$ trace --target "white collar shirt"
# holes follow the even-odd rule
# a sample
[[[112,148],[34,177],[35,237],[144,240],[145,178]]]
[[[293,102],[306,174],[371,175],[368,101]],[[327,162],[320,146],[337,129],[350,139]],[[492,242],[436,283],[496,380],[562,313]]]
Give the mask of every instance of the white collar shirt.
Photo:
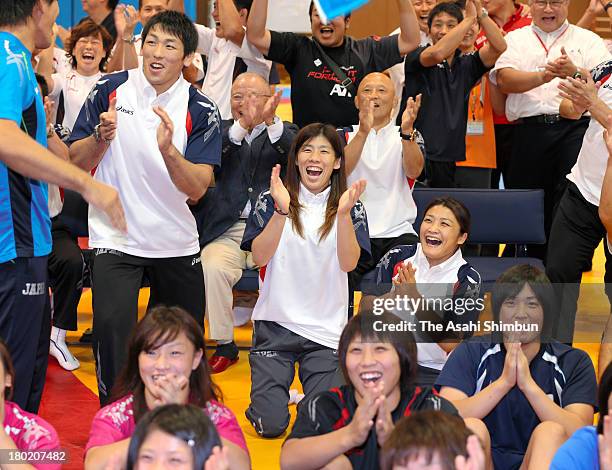
[[[570,24],[566,21],[561,27],[551,33],[546,33],[533,24],[510,32],[505,37],[507,45],[507,49],[497,61],[494,68],[490,73],[492,83],[497,84],[497,71],[506,68],[530,72],[539,72],[544,70],[545,65],[561,56],[561,48],[563,47],[574,64],[578,67],[590,70],[602,62],[610,59],[610,54],[601,37],[590,31]],[[508,95],[506,102],[506,117],[511,121],[521,118],[545,114],[558,114],[561,100],[558,88],[560,78],[556,78],[549,82],[523,93],[512,93]]]
[[[596,206],[600,205],[600,197],[609,154],[603,136],[604,127],[592,117],[585,133],[577,160],[568,177],[578,188],[583,197],[590,203]],[[609,79],[612,72],[612,60],[601,64],[591,72],[595,82],[601,82],[598,92],[598,96],[607,106],[612,108],[612,84]]]
[[[217,105],[223,120],[231,119],[230,93],[231,95],[232,78],[237,57],[241,58],[247,66],[247,71],[259,74],[268,81],[272,63],[264,58],[258,50],[248,42],[245,34],[241,47],[231,41],[217,37],[214,29],[201,25],[195,24],[198,34],[198,52],[206,55],[208,59],[208,66],[202,89]]]
[[[404,264],[411,263],[416,270],[415,277],[419,293],[425,298],[449,298],[453,296],[453,287],[458,280],[458,271],[466,262],[459,248],[449,259],[438,265],[431,267],[424,253],[421,244],[418,244],[416,252],[414,256],[405,260]],[[447,354],[438,344],[416,334],[415,338],[417,342],[418,363],[422,366],[438,370],[442,370],[447,358]],[[416,322],[415,314],[407,317],[402,315],[405,320]]]
[[[190,84],[181,77],[165,92],[157,96],[155,89],[150,85],[141,68],[128,71],[128,80],[116,89],[117,107],[117,133],[96,169],[94,178],[114,187],[118,190],[125,212],[128,229],[127,236],[112,226],[106,216],[94,206],[89,206],[89,222],[90,244],[93,248],[115,249],[131,255],[149,258],[161,258],[187,256],[200,252],[196,222],[187,204],[187,196],[175,187],[157,144],[157,129],[161,121],[152,109],[154,105],[163,107],[174,124],[173,144],[183,155],[185,151],[188,137],[185,125],[187,118]]]
[[[314,195],[301,185],[299,196],[299,201],[302,206],[300,217],[303,227],[303,237],[299,236],[293,229],[291,222],[287,218],[277,249],[266,267],[265,280],[261,286],[260,295],[251,317],[255,320],[274,321],[293,332],[305,338],[332,349],[337,349],[340,334],[347,322],[348,294],[348,275],[340,269],[337,253],[337,221],[333,226],[326,238],[319,241],[319,229],[325,220],[325,212],[330,191],[329,187],[320,193]]]
[[[366,179],[367,187],[360,199],[365,206],[368,217],[368,224],[371,238],[392,238],[409,233],[416,234],[412,226],[417,216],[417,208],[412,195],[412,189],[403,167],[403,147],[398,125],[397,127],[392,120],[388,125],[378,131],[371,129],[367,137],[360,157],[354,169],[347,179],[349,185],[360,179]],[[353,126],[353,131],[348,134],[349,143],[358,132],[360,126]]]

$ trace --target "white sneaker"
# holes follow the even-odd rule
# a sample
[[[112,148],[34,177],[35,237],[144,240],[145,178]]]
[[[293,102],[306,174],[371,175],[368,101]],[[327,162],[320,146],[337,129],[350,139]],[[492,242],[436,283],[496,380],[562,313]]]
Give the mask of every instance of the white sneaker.
[[[80,364],[79,362],[70,351],[65,343],[57,342],[51,339],[50,343],[49,354],[57,359],[60,366],[66,370],[71,371],[79,368]]]
[[[299,393],[298,389],[290,389],[289,392],[289,404],[295,404],[297,405],[305,396],[306,395]]]

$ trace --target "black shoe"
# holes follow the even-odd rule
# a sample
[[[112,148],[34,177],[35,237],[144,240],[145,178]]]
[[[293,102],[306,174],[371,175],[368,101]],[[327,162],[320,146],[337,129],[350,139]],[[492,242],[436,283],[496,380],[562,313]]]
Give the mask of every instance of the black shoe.
[[[218,356],[225,357],[232,360],[237,358],[239,354],[239,350],[236,344],[232,340],[232,342],[225,344],[217,345],[216,350],[213,356]]]
[[[81,336],[79,341],[82,343],[91,344],[92,342],[92,328],[87,328]]]

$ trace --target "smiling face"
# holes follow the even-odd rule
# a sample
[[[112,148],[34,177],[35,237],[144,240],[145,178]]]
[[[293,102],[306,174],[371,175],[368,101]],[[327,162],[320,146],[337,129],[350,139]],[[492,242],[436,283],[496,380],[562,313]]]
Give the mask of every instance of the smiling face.
[[[326,189],[329,185],[333,171],[340,169],[341,162],[339,157],[336,156],[332,144],[322,135],[318,135],[304,143],[297,153],[297,159],[296,163],[300,177],[301,182],[312,194],[317,194]]]
[[[367,394],[368,389],[373,389],[382,379],[384,382],[384,395],[389,397],[400,393],[400,382],[401,372],[399,355],[391,343],[381,342],[362,342],[360,336],[356,336],[348,345],[345,362],[349,379],[354,388],[359,401]]]
[[[250,103],[253,102],[257,108],[260,115],[267,100],[271,95],[270,88],[267,82],[260,75],[251,73],[244,73],[237,78],[232,85],[230,101],[231,109],[234,120],[239,120],[246,111]],[[260,123],[254,123],[255,125]]]
[[[159,429],[155,429],[149,433],[139,449],[135,469],[137,470],[162,469],[190,470],[194,468],[193,453],[191,449],[186,442]]]
[[[426,33],[429,33],[429,30],[427,21],[430,13],[433,8],[436,4],[436,0],[413,0],[413,6],[415,10],[416,15],[420,30]]]
[[[77,72],[82,75],[89,76],[95,74],[99,71],[100,63],[103,59],[105,54],[102,37],[99,34],[95,36],[88,36],[79,38],[75,44],[72,54],[75,59]]]
[[[140,21],[143,26],[149,21],[149,19],[158,13],[167,10],[169,0],[142,0],[141,7],[139,11],[139,15]]]
[[[569,0],[553,0],[545,3],[541,0],[531,0],[529,4],[531,13],[533,19],[533,23],[543,31],[548,33],[559,29],[566,20],[568,16]]]
[[[155,348],[148,351],[141,351],[138,358],[139,372],[140,376],[145,388],[145,396],[147,403],[152,403],[152,395],[151,390],[160,379],[164,379],[173,380],[173,377],[184,377],[189,381],[192,371],[196,369],[200,363],[203,353],[201,350],[195,350],[194,345],[190,342],[185,333],[180,332],[174,340],[166,342]],[[188,386],[186,391],[188,396]]]
[[[501,304],[499,317],[501,322],[505,324],[538,325],[537,331],[514,331],[504,332],[504,342],[519,342],[523,344],[528,344],[539,340],[544,322],[544,310],[542,305],[529,284],[525,283],[523,287],[516,296],[506,298]]]
[[[454,254],[467,239],[467,233],[462,234],[459,222],[452,211],[448,208],[442,205],[438,205],[430,208],[425,215],[420,227],[420,241],[423,252],[431,266],[439,265],[454,255]]]
[[[190,66],[193,56],[192,54],[184,58],[184,49],[183,44],[179,38],[162,30],[158,24],[151,28],[142,46],[143,66],[144,75],[159,95],[166,91],[178,80],[181,75],[183,67]]]
[[[366,76],[360,84],[356,101],[356,105],[358,109],[368,105],[370,101],[374,103],[374,126],[385,124],[390,120],[391,112],[395,103],[395,96],[393,83],[389,77],[381,73],[371,73]]]
[[[342,45],[346,31],[349,28],[350,18],[339,17],[334,19],[328,24],[323,23],[315,6],[312,10],[311,17],[311,25],[312,35],[322,46],[329,47],[338,47]]]
[[[51,45],[53,38],[53,26],[59,14],[59,5],[57,0],[52,0],[50,4],[45,0],[39,0],[35,5],[33,11],[33,16],[35,25],[34,40],[34,44],[35,48],[40,50],[47,49]]]
[[[433,18],[432,23],[430,30],[430,36],[434,45],[447,34],[451,30],[459,24],[458,20],[454,17],[445,12],[441,12]]]

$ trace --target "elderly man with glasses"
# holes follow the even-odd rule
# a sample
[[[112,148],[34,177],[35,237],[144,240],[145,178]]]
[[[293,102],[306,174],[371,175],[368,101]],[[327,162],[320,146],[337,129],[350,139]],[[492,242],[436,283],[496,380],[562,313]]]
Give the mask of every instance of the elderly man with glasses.
[[[505,109],[508,120],[517,122],[512,153],[505,182],[506,188],[541,188],[545,190],[545,229],[548,236],[552,222],[555,202],[559,200],[567,184],[565,177],[570,171],[576,160],[589,119],[568,120],[559,114],[560,95],[557,87],[559,80],[576,75],[579,68],[591,69],[610,57],[602,39],[594,33],[567,23],[569,0],[531,0],[529,4],[533,20],[532,25],[511,32],[506,36],[507,50],[498,60],[490,78],[507,97]],[[546,245],[528,246],[530,255],[545,259]]]

